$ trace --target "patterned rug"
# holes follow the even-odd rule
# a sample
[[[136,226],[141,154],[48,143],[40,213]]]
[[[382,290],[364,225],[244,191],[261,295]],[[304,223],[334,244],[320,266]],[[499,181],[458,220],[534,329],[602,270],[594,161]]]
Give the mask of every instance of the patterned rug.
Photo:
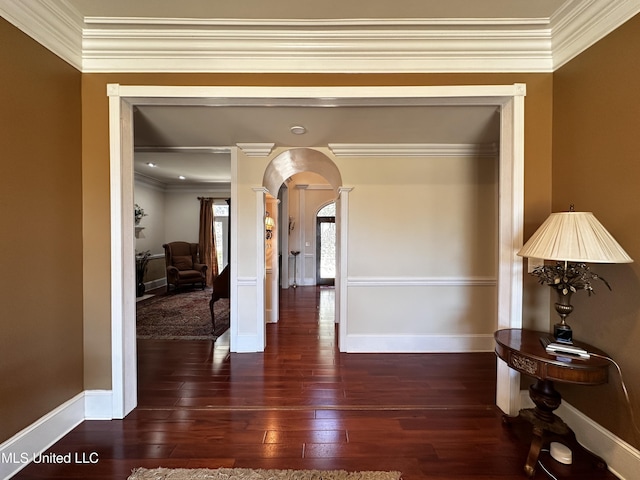
[[[214,340],[229,328],[229,299],[221,299],[216,302],[214,307],[215,319],[215,331],[212,332],[212,324],[209,306],[212,291],[210,287],[205,289],[185,290],[155,296],[138,302],[136,308],[137,339],[144,339]]]
[[[204,469],[174,469],[160,468],[152,470],[141,468],[135,470],[127,480],[239,480],[398,480],[402,478],[400,472],[365,471],[359,472],[348,472],[340,470],[332,471],[306,470],[258,470],[238,468]]]

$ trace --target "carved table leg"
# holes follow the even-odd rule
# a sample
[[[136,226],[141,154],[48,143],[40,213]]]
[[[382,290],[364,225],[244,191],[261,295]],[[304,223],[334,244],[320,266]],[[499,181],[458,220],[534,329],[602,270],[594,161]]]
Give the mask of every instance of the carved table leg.
[[[534,426],[533,431],[533,435],[531,444],[526,463],[524,468],[525,472],[528,477],[532,477],[535,475],[535,471],[540,452],[542,448],[543,442],[543,436],[544,432],[543,429],[538,426]]]
[[[537,380],[536,383],[530,386],[529,391],[530,396],[535,405],[535,409],[522,409],[519,415],[533,425],[533,436],[527,460],[525,466],[525,473],[530,477],[534,476],[538,458],[545,439],[545,432],[549,432],[555,434],[563,436],[567,435],[571,432],[568,426],[558,417],[553,412],[561,403],[561,395],[555,390],[553,382],[548,380]]]

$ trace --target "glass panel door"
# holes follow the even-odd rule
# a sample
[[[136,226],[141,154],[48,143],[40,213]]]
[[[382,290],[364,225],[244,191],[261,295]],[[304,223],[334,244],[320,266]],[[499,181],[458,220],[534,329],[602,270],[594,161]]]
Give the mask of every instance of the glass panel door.
[[[317,217],[316,236],[316,283],[319,285],[335,285],[336,263],[336,238],[335,217]]]

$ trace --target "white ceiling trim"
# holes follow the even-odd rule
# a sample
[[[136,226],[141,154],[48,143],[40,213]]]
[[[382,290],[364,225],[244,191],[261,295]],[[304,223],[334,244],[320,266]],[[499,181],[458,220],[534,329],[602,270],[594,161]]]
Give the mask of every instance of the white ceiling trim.
[[[183,153],[206,154],[230,154],[231,150],[231,147],[225,146],[138,146],[133,149],[137,152],[146,153]]]
[[[232,146],[136,146],[134,151],[145,153],[178,153],[187,154],[191,153],[196,154],[230,154]],[[275,147],[275,143],[238,143],[236,147],[240,148],[247,157],[267,157]]]
[[[427,25],[419,22],[400,22],[342,23],[318,21],[298,22],[217,22],[209,24],[187,22],[181,19],[163,19],[161,24],[136,23],[137,19],[123,19],[124,23],[93,23],[95,19],[87,19],[83,39],[83,71],[88,72],[274,72],[350,73],[361,72],[492,72],[525,71],[548,72],[552,66],[550,25],[534,21],[530,23],[517,22],[507,25],[498,20],[464,19]]]
[[[487,145],[477,144],[329,144],[328,147],[336,157],[497,157],[498,153],[498,147],[494,144]]]
[[[134,172],[134,181],[140,183],[153,190],[162,192],[205,193],[203,192],[214,194],[229,195],[231,190],[231,184],[230,180],[221,182],[200,182],[195,184],[189,183],[182,185],[165,183],[161,181],[136,172]]]
[[[552,19],[553,58],[554,62],[553,69],[556,70],[640,12],[640,0],[600,0],[582,1],[575,0],[566,3],[563,7]]]
[[[238,143],[237,145],[243,152],[247,157],[267,157],[271,153],[275,146],[275,143]]]
[[[77,11],[65,2],[41,1],[0,0],[0,15],[15,26],[77,69],[82,71],[82,42],[83,18]]]
[[[248,73],[261,72],[369,73],[402,72],[430,73],[443,72],[552,72],[596,42],[640,11],[640,0],[570,0],[550,18],[518,19],[397,19],[375,20],[356,19],[342,20],[229,20],[83,17],[64,0],[0,0],[0,15],[82,72],[228,72]]]

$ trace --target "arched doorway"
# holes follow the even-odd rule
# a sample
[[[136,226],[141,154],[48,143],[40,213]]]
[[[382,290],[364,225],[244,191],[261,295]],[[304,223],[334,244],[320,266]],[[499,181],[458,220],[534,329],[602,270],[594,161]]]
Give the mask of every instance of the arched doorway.
[[[338,168],[331,158],[321,151],[309,148],[294,148],[283,152],[274,157],[265,169],[263,180],[263,187],[269,193],[273,192],[273,196],[277,196],[282,184],[295,175],[311,172],[318,175],[328,182],[332,200],[336,206],[336,210],[340,210],[341,198],[348,194],[348,189],[342,188],[342,178]],[[265,277],[265,283],[263,287],[266,309],[271,309],[269,302],[277,302],[277,295],[273,295],[279,288],[278,275],[267,275]],[[339,294],[340,285],[344,285],[344,280],[340,276],[340,269],[336,268],[335,280],[336,288],[336,322],[340,323],[341,304],[346,308],[346,296]],[[284,269],[289,270],[290,250],[287,235],[288,228],[283,231],[280,242],[284,244],[282,251],[282,264]],[[340,257],[346,255],[346,251],[340,248],[340,238],[336,235],[335,246],[336,256],[335,263],[336,267],[340,264],[346,262],[346,258]],[[345,209],[335,215],[335,222],[344,221],[349,212]],[[306,245],[295,244],[297,249],[294,263],[296,267],[298,260],[297,255],[304,252]],[[294,269],[294,277],[293,282],[296,286],[297,277]],[[304,254],[299,257],[304,261]],[[288,204],[284,207],[288,211]],[[310,245],[313,256],[313,247]]]

